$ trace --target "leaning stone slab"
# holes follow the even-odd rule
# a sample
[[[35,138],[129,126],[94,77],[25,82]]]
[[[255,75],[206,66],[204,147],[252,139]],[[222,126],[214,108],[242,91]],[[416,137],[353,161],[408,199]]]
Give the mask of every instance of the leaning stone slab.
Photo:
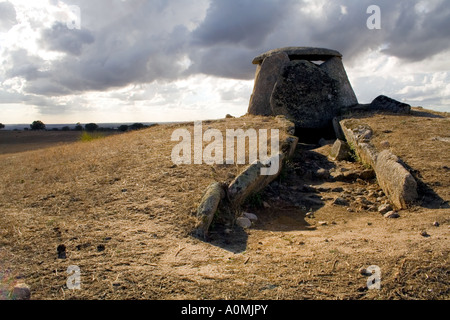
[[[339,122],[340,120],[340,118],[338,117],[336,117],[332,119],[332,123],[335,134],[337,139],[344,140],[346,139],[344,133],[343,135],[342,129]]]
[[[417,187],[417,183],[414,178],[410,173],[400,162],[399,158],[393,154],[388,150],[384,150],[378,154],[375,169],[377,176],[378,182],[380,186],[391,201],[394,206],[398,209],[403,209],[407,208],[408,204],[412,202],[418,198]]]
[[[200,221],[196,229],[197,236],[205,237],[212,222],[215,214],[221,201],[225,198],[225,187],[223,183],[215,182],[210,185],[207,189],[205,193],[197,210],[197,216]]]
[[[290,61],[288,55],[284,52],[279,52],[268,57],[263,61],[261,65],[258,65],[255,77],[255,84],[253,92],[251,96],[248,111],[250,114],[268,116],[272,114],[270,107],[270,98],[274,87],[279,78],[279,74],[286,63]]]
[[[332,160],[338,161],[349,160],[351,157],[351,152],[350,148],[346,142],[339,139],[337,139],[333,145],[330,151],[330,156]]]

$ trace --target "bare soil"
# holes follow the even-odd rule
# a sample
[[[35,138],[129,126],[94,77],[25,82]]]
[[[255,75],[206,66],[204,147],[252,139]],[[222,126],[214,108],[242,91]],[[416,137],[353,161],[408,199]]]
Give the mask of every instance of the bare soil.
[[[170,141],[172,132],[178,128],[192,129],[192,124],[159,126],[85,143],[78,142],[34,151],[0,155],[0,289],[6,299],[15,283],[24,282],[30,286],[34,300],[88,299],[144,299],[161,300],[184,299],[287,299],[449,299],[449,187],[448,170],[449,142],[428,137],[449,137],[449,116],[425,112],[408,116],[375,115],[366,119],[383,142],[385,126],[389,127],[389,142],[394,151],[410,166],[421,180],[421,199],[408,210],[401,211],[398,219],[386,219],[374,208],[387,201],[374,179],[360,176],[348,181],[333,179],[331,175],[342,172],[361,172],[366,169],[356,162],[333,161],[328,158],[329,144],[324,146],[300,144],[294,157],[287,163],[280,177],[262,192],[250,198],[243,209],[256,214],[259,219],[249,230],[235,226],[214,225],[208,242],[192,237],[192,230],[196,223],[195,211],[207,186],[214,181],[231,181],[244,167],[235,165],[172,165],[171,152],[176,142]],[[277,122],[270,118],[244,117],[203,123],[205,131],[209,126],[224,131],[228,128],[276,128]],[[368,277],[359,271],[372,265],[379,266],[381,273],[381,289],[367,290]],[[81,290],[67,289],[67,267],[77,264],[81,271]],[[58,258],[57,247],[63,243],[66,248],[66,259]],[[334,204],[337,197],[345,198],[347,205]]]
[[[0,130],[0,154],[20,153],[21,152],[33,150],[37,150],[59,145],[76,142],[80,140],[82,132],[78,131],[25,131],[12,131]],[[101,134],[106,135],[118,134],[115,131],[106,131]]]

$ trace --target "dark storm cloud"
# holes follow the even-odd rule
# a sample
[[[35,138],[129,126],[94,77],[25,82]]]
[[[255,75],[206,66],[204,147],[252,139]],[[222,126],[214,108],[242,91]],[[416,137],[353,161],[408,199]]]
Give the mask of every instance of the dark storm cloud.
[[[8,56],[4,57],[5,73],[4,78],[8,78],[21,77],[28,81],[33,81],[41,78],[44,76],[42,71],[40,70],[46,62],[44,60],[31,54],[25,49],[16,49],[18,50],[11,51]]]
[[[78,56],[81,54],[83,46],[90,44],[94,42],[94,37],[90,31],[86,29],[69,29],[66,24],[60,22],[56,22],[51,29],[47,29],[43,30],[41,40],[41,45],[48,50],[64,52],[69,54]]]
[[[211,4],[207,12],[207,16],[201,25],[193,32],[192,37],[193,43],[202,46],[208,47],[217,45],[230,44],[235,46],[240,45],[250,48],[255,48],[261,45],[270,33],[274,31],[283,18],[286,12],[285,8],[290,8],[292,1],[280,0],[275,1],[271,0],[258,0],[257,4],[254,0],[229,1],[231,0],[214,0]]]
[[[386,36],[386,40],[390,43],[390,47],[384,51],[386,54],[395,56],[412,61],[419,61],[436,54],[446,51],[450,48],[450,7],[448,1],[423,1],[421,5],[413,6],[408,0],[397,4],[397,11],[401,13],[396,20],[392,19],[391,27]]]
[[[449,50],[450,10],[445,1],[412,1],[408,0],[390,1],[363,0],[359,1],[328,1],[317,11],[307,9],[320,2],[284,0],[245,0],[237,1],[223,0],[199,1],[178,0],[166,1],[161,0],[93,1],[66,1],[70,5],[79,5],[81,12],[81,30],[68,29],[63,20],[46,29],[41,27],[41,48],[66,53],[62,59],[45,63],[29,53],[18,51],[13,54],[18,56],[11,59],[5,75],[24,77],[27,81],[25,88],[27,92],[42,95],[65,95],[73,93],[122,87],[129,84],[148,83],[155,81],[171,81],[199,73],[221,77],[240,79],[250,79],[254,77],[255,66],[251,64],[253,57],[270,49],[287,46],[315,46],[335,49],[343,53],[345,63],[350,64],[362,53],[385,46],[384,53],[409,61],[420,61],[436,54]],[[381,30],[369,30],[365,24],[369,16],[365,10],[375,2],[381,7]],[[191,62],[188,69],[181,62],[187,59]]]

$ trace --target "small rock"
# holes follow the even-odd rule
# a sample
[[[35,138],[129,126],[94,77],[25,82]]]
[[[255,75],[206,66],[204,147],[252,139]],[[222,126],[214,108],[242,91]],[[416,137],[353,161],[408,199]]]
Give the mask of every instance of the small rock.
[[[426,231],[422,231],[420,234],[421,236],[426,237],[430,237],[430,236]]]
[[[264,208],[270,208],[271,207],[270,204],[269,204],[265,201],[263,201],[263,204]]]
[[[347,211],[349,212],[353,212],[355,211],[351,208],[347,208]]]
[[[66,259],[66,246],[63,244],[62,244],[57,247],[58,259]]]
[[[382,141],[380,144],[381,148],[386,149],[390,148],[390,143],[387,141]]]
[[[250,228],[252,224],[252,223],[248,218],[242,217],[238,217],[236,221],[237,225],[245,229]]]
[[[440,225],[438,221],[434,221],[436,222],[433,222],[433,226],[437,227],[441,226]]]
[[[368,276],[372,275],[371,271],[370,273],[366,268],[360,268],[359,271],[360,274],[364,276]]]
[[[383,204],[378,207],[378,212],[384,215],[385,214],[388,212],[392,211],[393,209],[391,205],[389,204]]]
[[[326,221],[320,221],[317,223],[321,226],[325,226],[329,223]]]
[[[385,214],[384,215],[385,218],[398,218],[401,216],[396,212],[394,211],[390,211]]]
[[[363,286],[361,287],[360,287],[356,290],[359,292],[363,292],[368,290],[367,286]]]
[[[306,212],[306,217],[311,218],[315,217],[314,216],[314,213],[312,212],[308,212],[307,214]]]
[[[20,284],[15,285],[13,291],[13,299],[16,300],[30,300],[31,296],[31,291],[27,284],[22,283],[18,283]]]
[[[338,197],[334,200],[333,204],[343,206],[348,206],[349,204],[349,202],[343,198],[342,197]]]
[[[330,190],[333,192],[342,192],[345,190],[341,187],[336,187]]]
[[[368,206],[373,205],[373,203],[369,201],[366,197],[362,196],[358,196],[360,197],[357,197],[357,201],[363,204]]]
[[[329,173],[326,169],[322,168],[318,169],[315,173],[316,177],[323,179],[327,179],[329,177]]]
[[[105,246],[102,244],[101,244],[97,246],[97,251],[100,252],[104,251],[105,250]]]
[[[258,218],[255,214],[246,212],[243,213],[243,217],[244,217],[250,220],[251,221],[257,221],[258,219]]]

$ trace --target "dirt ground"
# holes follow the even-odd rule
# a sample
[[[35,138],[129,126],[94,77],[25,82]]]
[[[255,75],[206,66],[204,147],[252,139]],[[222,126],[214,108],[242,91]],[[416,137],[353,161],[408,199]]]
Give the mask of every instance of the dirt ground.
[[[24,131],[12,131],[0,130],[0,154],[7,154],[25,152],[23,151],[37,150],[79,141],[82,132],[78,131]],[[110,131],[106,131],[101,134],[106,135],[118,134],[116,132]]]
[[[0,291],[6,299],[11,298],[10,291],[15,284],[24,282],[30,286],[33,300],[87,299],[149,299],[153,300],[278,299],[292,300],[315,299],[450,299],[449,260],[449,141],[449,115],[418,111],[410,116],[377,115],[365,119],[374,129],[377,143],[388,139],[391,147],[412,169],[421,182],[421,199],[409,209],[401,211],[398,219],[385,219],[375,208],[387,201],[375,180],[358,174],[367,169],[355,162],[336,162],[328,159],[329,145],[300,144],[294,157],[287,163],[280,177],[263,191],[249,199],[243,210],[256,214],[259,220],[249,229],[244,230],[236,226],[214,225],[208,242],[192,237],[192,230],[196,223],[195,212],[206,187],[214,181],[231,181],[244,167],[235,165],[173,165],[170,153],[177,142],[170,141],[172,132],[180,127],[192,130],[192,125],[165,125],[84,143],[79,142],[35,151],[0,155]],[[243,117],[202,123],[205,129],[216,128],[223,132],[227,128],[275,128],[278,124],[271,118]],[[367,289],[368,277],[360,269],[378,266],[381,289]],[[68,266],[79,266],[81,290],[72,290],[67,287]],[[343,172],[355,172],[357,177],[349,180],[331,178]],[[57,257],[60,244],[66,247],[66,258]],[[345,205],[335,204],[338,197],[347,200]]]

